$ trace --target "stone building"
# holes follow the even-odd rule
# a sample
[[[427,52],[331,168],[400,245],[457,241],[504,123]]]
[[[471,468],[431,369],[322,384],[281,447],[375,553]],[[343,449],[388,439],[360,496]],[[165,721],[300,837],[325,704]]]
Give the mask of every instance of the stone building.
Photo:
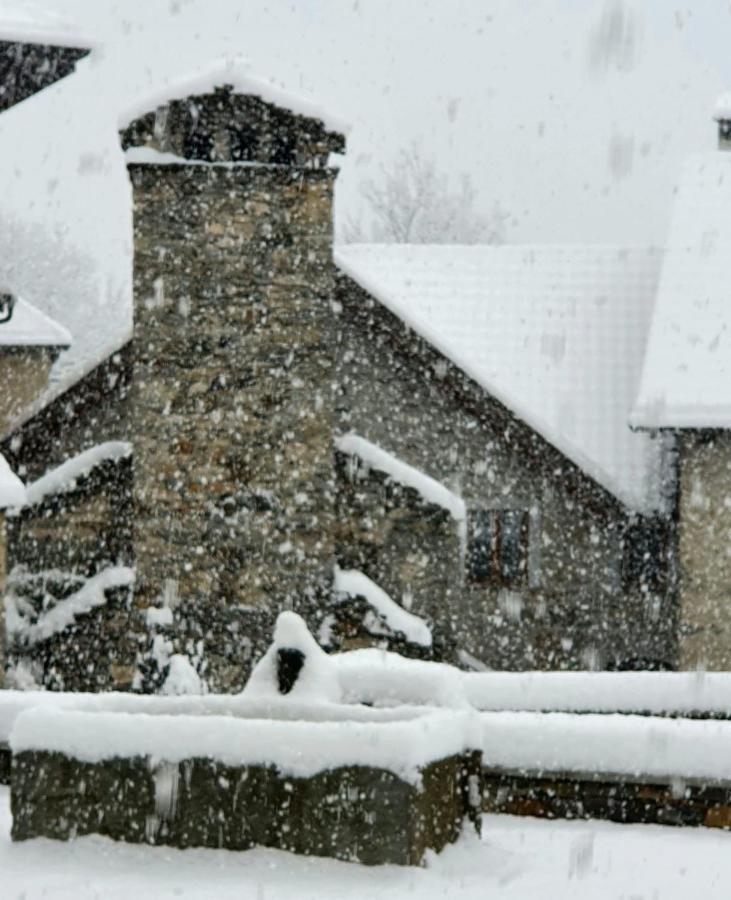
[[[1,452],[27,485],[27,503],[8,512],[6,613],[11,671],[53,688],[154,690],[164,683],[174,657],[212,690],[238,690],[265,645],[276,612],[287,606],[304,614],[326,647],[388,645],[407,653],[489,668],[674,668],[684,659],[677,622],[678,501],[677,448],[672,434],[628,428],[656,294],[666,282],[668,261],[650,248],[552,247],[348,247],[332,253],[332,199],[344,128],[313,105],[218,69],[205,81],[178,85],[139,105],[120,133],[131,183],[134,214],[134,334],[121,333],[85,371],[53,385],[6,429]]]

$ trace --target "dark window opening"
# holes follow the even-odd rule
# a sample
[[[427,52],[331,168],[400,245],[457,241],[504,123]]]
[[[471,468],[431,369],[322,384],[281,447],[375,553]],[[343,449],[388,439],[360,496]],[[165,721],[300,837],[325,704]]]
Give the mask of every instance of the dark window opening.
[[[644,593],[659,594],[664,592],[667,586],[668,571],[667,548],[667,525],[659,519],[645,519],[639,518],[627,526],[624,535],[623,568],[623,581],[626,590],[638,589]]]
[[[478,510],[471,514],[469,526],[469,539],[467,559],[468,578],[472,583],[508,586],[521,584],[526,580],[528,555],[529,518],[527,510],[504,509],[500,510]]]

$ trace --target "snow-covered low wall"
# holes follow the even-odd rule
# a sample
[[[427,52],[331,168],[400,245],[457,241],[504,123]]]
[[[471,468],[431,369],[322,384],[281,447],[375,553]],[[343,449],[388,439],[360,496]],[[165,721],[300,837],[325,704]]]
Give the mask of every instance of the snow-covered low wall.
[[[664,716],[668,715],[731,718],[731,673],[677,672],[487,672],[483,673],[465,673],[462,677],[465,697],[474,708],[484,711],[510,711],[600,713],[634,713]]]
[[[674,781],[691,779],[731,785],[731,721],[689,720],[629,715],[592,715],[494,712],[480,714],[483,761],[486,769],[536,775],[550,774],[571,775],[593,778],[627,779],[669,784]]]

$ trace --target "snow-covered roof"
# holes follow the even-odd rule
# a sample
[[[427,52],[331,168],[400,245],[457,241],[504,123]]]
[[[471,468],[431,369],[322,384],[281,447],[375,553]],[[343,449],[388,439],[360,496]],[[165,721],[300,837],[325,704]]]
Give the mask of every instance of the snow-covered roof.
[[[75,23],[61,17],[46,5],[11,2],[3,2],[0,14],[0,41],[10,41],[82,48],[91,47],[94,42],[88,32]]]
[[[631,422],[637,426],[656,427],[731,427],[731,153],[718,151],[689,158],[684,168],[675,202],[667,247],[640,385]]]
[[[70,346],[72,342],[71,334],[62,326],[28,302],[19,297],[15,304],[12,317],[8,322],[0,324],[0,347],[39,346],[66,347]]]
[[[117,120],[120,129],[126,128],[135,119],[173,100],[208,93],[217,87],[229,85],[238,93],[255,95],[266,101],[300,115],[320,120],[327,129],[346,135],[351,127],[346,121],[329,113],[312,101],[283,89],[269,81],[251,75],[248,66],[240,59],[224,59],[187,75],[170,79],[153,90],[142,95],[122,112]]]
[[[0,453],[0,509],[11,507],[16,507],[24,505],[26,501],[26,492],[25,487],[20,479],[16,476],[3,456]]]
[[[629,507],[644,512],[662,507],[660,442],[630,429],[627,418],[636,392],[662,257],[654,248],[624,248],[608,246],[506,246],[350,245],[337,248],[334,259],[340,268],[484,388]]]
[[[727,91],[720,95],[717,100],[714,109],[714,119],[717,121],[724,121],[731,120],[731,91]]]

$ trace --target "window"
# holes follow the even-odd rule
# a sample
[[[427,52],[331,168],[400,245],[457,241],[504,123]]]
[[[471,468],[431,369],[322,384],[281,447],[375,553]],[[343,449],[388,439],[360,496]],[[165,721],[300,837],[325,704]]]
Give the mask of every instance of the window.
[[[661,594],[666,590],[668,578],[667,539],[667,524],[660,519],[639,517],[628,525],[624,533],[623,578],[625,589],[638,589],[644,593]]]
[[[504,509],[500,510],[476,510],[470,516],[467,560],[468,578],[471,583],[508,586],[522,584],[526,579],[528,564],[529,515],[527,510]]]

